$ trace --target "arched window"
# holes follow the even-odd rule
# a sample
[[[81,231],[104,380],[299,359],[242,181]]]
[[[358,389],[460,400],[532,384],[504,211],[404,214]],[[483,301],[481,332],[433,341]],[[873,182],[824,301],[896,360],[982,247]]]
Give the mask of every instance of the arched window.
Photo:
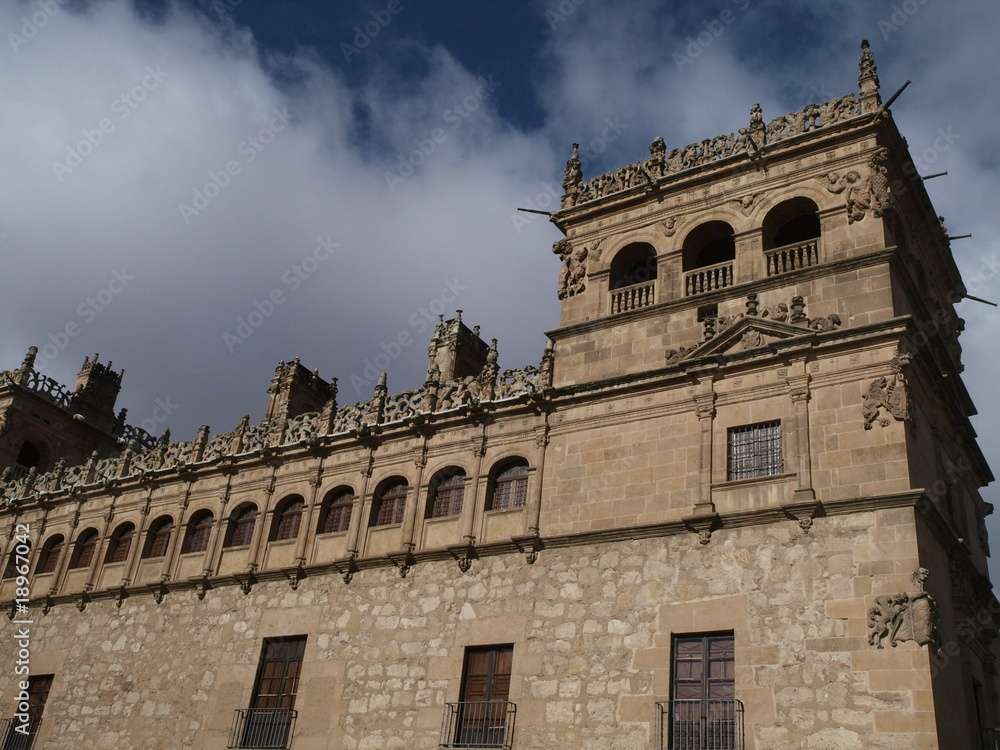
[[[616,289],[655,280],[657,275],[656,250],[647,243],[632,243],[623,248],[615,256],[610,265],[610,289]]]
[[[269,541],[276,541],[294,539],[298,536],[304,509],[304,499],[299,495],[293,495],[281,501],[275,511],[270,532]]]
[[[257,507],[252,503],[245,503],[234,510],[229,521],[223,547],[236,547],[249,545],[252,539],[255,523],[258,513]]]
[[[690,232],[683,243],[682,260],[684,275],[684,296],[694,296],[734,285],[735,240],[733,228],[727,223],[722,221],[711,221],[697,227]]]
[[[64,544],[64,536],[61,534],[56,534],[49,538],[43,545],[39,553],[39,557],[36,566],[36,574],[54,573],[57,568]]]
[[[105,564],[123,562],[127,560],[135,530],[134,524],[127,522],[120,525],[113,533],[110,539],[108,548],[105,559]]]
[[[84,531],[78,536],[73,548],[73,552],[70,562],[70,569],[88,568],[93,560],[99,536],[96,529],[91,528]]]
[[[805,197],[797,197],[782,202],[771,209],[765,217],[763,223],[763,241],[765,250],[808,241],[820,237],[820,223],[817,203]]]
[[[499,510],[525,507],[527,498],[528,464],[526,460],[519,458],[509,460],[497,465],[491,473],[487,506],[487,510]]]
[[[459,515],[462,511],[466,478],[465,471],[457,467],[449,467],[437,473],[430,482],[430,493],[427,508],[427,518],[437,518]]]
[[[15,544],[11,551],[4,569],[2,577],[4,579],[12,578],[18,575],[17,568],[21,565],[26,565],[30,557],[31,542],[21,542]],[[20,548],[20,553],[17,549]],[[22,559],[18,560],[19,556]]]
[[[354,491],[350,488],[335,488],[327,493],[321,505],[317,533],[322,534],[345,532],[349,530],[353,506]]]
[[[617,313],[649,306],[655,303],[655,281],[657,272],[656,251],[652,246],[646,243],[632,243],[621,249],[611,262],[609,283],[611,292],[611,313]]]
[[[32,443],[28,441],[24,441],[15,460],[16,464],[28,469],[39,466],[41,459],[41,454],[38,448]]]
[[[173,527],[173,519],[169,516],[163,516],[152,523],[148,532],[142,555],[142,559],[165,557]]]
[[[683,243],[683,270],[688,271],[715,265],[735,259],[735,245],[734,230],[728,223],[721,221],[711,221],[700,225],[690,232]]]
[[[376,491],[372,511],[371,526],[381,526],[401,523],[404,517],[406,496],[408,487],[406,480],[397,477],[383,482],[382,487]]]
[[[765,217],[762,228],[767,274],[771,276],[818,264],[819,260],[818,238],[822,232],[816,203],[806,197],[797,197],[782,202],[771,209]]]
[[[207,551],[214,519],[213,513],[208,510],[201,510],[194,514],[189,521],[182,549],[182,554]]]

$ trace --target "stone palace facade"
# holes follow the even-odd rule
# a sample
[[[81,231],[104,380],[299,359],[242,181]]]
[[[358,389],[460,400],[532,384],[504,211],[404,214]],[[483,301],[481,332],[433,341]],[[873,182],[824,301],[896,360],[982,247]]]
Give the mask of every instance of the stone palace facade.
[[[758,105],[739,131],[672,150],[657,137],[642,161],[585,181],[575,149],[566,167],[562,205],[549,217],[559,229],[561,319],[538,365],[501,371],[497,349],[455,315],[433,332],[425,384],[391,395],[384,374],[367,402],[341,406],[335,386],[296,361],[277,366],[264,421],[180,442],[150,437],[114,413],[122,375],[94,357],[69,389],[34,371],[34,349],[17,369],[0,372],[0,547],[5,563],[0,598],[10,619],[0,650],[4,748],[182,748],[619,750],[996,749],[1000,604],[991,592],[981,487],[993,480],[969,422],[974,407],[963,384],[957,303],[965,293],[946,235],[881,96],[874,61],[864,43],[857,92],[766,121]]]

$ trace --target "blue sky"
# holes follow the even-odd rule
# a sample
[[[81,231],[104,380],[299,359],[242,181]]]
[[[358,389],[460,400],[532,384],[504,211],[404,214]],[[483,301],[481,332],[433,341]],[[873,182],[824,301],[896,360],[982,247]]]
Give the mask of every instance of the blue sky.
[[[886,97],[910,78],[914,82],[893,107],[894,118],[928,172],[950,172],[926,185],[951,234],[974,234],[953,247],[971,293],[1000,300],[996,231],[1000,47],[1000,4],[969,0],[836,0],[820,3],[767,0],[662,1],[534,0],[509,4],[402,0],[343,2],[236,0],[0,0],[0,254],[16,268],[0,276],[0,317],[8,334],[0,343],[0,368],[16,367],[29,345],[50,345],[44,372],[70,384],[84,356],[98,352],[127,370],[122,398],[132,420],[189,440],[202,423],[219,433],[233,428],[245,412],[260,420],[275,364],[296,356],[326,377],[339,377],[341,403],[370,397],[374,362],[387,360],[391,392],[421,384],[433,313],[463,308],[465,320],[499,341],[501,368],[536,363],[558,318],[558,262],[550,248],[560,233],[541,217],[514,213],[517,206],[552,207],[572,141],[583,144],[586,176],[642,159],[656,135],[670,148],[740,128],[757,101],[768,118],[855,90],[860,40],[870,39]],[[999,366],[996,309],[964,301],[966,381],[981,413],[974,421],[987,457],[1000,466],[1000,407],[992,380]],[[261,325],[241,330],[240,321],[263,309]],[[941,132],[954,134],[945,150],[932,148]],[[1000,505],[1000,492],[991,486],[984,495]]]

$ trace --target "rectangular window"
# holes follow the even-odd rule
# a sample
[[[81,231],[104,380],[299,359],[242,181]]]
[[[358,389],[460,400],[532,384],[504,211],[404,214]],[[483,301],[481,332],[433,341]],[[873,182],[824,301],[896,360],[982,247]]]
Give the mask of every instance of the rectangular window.
[[[26,732],[17,729],[25,727],[23,719],[16,717],[12,719],[6,730],[2,746],[3,750],[29,750],[40,725],[43,711],[53,680],[53,675],[29,676],[27,721]]]
[[[293,637],[265,639],[250,706],[239,731],[234,731],[241,742],[233,747],[243,748],[286,748],[290,739],[291,728],[295,717],[294,707],[304,654],[306,635]]]
[[[782,473],[783,469],[781,430],[780,420],[730,428],[728,435],[728,480],[735,480],[774,475]]]
[[[668,746],[672,750],[737,750],[742,747],[742,705],[735,697],[735,642],[732,632],[698,636],[676,636],[673,645],[672,692],[667,722]]]
[[[460,703],[458,709],[455,742],[455,746],[478,747],[508,747],[509,694],[513,652],[513,645],[470,648],[466,650]]]

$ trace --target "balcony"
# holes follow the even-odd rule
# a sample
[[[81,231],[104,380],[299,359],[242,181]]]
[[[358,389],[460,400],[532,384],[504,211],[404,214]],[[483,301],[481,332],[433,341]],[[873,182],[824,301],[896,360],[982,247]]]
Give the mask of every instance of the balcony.
[[[655,298],[655,281],[649,281],[617,289],[611,290],[611,314],[618,313],[650,306],[654,304]]]
[[[776,248],[765,252],[766,272],[769,277],[797,270],[819,264],[818,239],[813,239],[806,242]]]
[[[684,296],[689,297],[728,287],[734,285],[733,261],[728,261],[698,269],[684,273]]]
[[[27,732],[18,731],[19,727],[26,726],[14,719],[0,719],[0,734],[3,738],[2,750],[30,750],[42,719],[37,719],[30,721]]]
[[[657,703],[657,750],[744,750],[743,722],[744,706],[740,700],[676,700]]]
[[[512,746],[516,709],[515,703],[505,701],[468,701],[447,704],[439,747],[444,748],[501,748],[509,750]]]
[[[235,715],[227,746],[229,750],[239,749],[244,750],[285,750],[289,749],[293,729],[297,716],[297,711],[289,709],[237,709]]]

